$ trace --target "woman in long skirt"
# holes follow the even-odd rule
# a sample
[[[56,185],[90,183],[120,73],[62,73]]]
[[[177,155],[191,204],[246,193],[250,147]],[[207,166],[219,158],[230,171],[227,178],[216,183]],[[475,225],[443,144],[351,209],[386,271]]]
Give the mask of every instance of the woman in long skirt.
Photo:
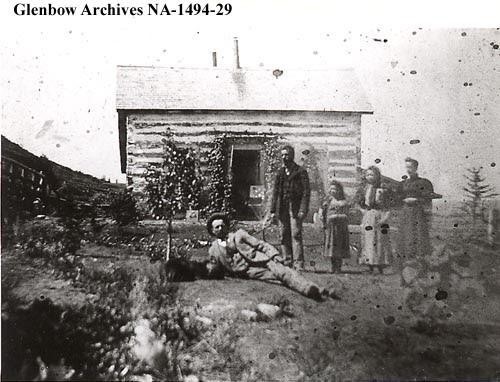
[[[329,190],[329,198],[323,206],[323,221],[325,230],[324,251],[325,256],[331,258],[332,272],[337,273],[341,271],[342,259],[350,257],[349,248],[348,214],[349,210],[349,206],[345,198],[342,184],[336,181],[332,181]]]
[[[391,264],[393,259],[389,233],[389,225],[390,211],[388,208],[388,200],[390,200],[389,189],[381,184],[381,174],[379,169],[375,166],[370,166],[365,173],[365,184],[359,188],[356,197],[356,201],[363,214],[361,225],[361,246],[362,244],[360,263],[368,265],[372,273],[376,267],[383,274],[383,269]]]

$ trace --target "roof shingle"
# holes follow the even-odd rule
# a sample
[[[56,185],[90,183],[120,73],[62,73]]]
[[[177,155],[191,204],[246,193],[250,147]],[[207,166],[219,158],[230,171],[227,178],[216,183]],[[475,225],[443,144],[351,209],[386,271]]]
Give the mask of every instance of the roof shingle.
[[[337,70],[285,70],[281,73],[270,70],[251,70],[245,69],[233,70],[221,68],[194,69],[182,68],[125,66],[119,66],[117,72],[117,90],[116,109],[121,110],[262,110],[297,111],[331,111],[371,113],[372,108],[366,97],[353,69]]]

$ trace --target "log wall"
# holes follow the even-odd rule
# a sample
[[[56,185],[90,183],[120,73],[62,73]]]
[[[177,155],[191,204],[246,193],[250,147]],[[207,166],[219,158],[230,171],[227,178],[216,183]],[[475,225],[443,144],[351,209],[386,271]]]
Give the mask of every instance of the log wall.
[[[140,194],[145,186],[144,173],[149,164],[160,164],[162,160],[163,146],[162,139],[172,134],[177,145],[192,147],[198,154],[202,171],[207,169],[207,155],[211,142],[216,135],[224,134],[238,142],[254,143],[266,134],[281,134],[296,150],[296,163],[301,164],[302,150],[314,148],[317,152],[319,159],[318,165],[323,184],[327,187],[328,179],[335,179],[343,183],[347,196],[352,196],[359,182],[359,177],[356,167],[361,165],[361,146],[361,113],[329,112],[179,112],[135,113],[131,112],[126,115],[127,143],[127,166],[126,170],[129,182],[134,185],[134,191]]]

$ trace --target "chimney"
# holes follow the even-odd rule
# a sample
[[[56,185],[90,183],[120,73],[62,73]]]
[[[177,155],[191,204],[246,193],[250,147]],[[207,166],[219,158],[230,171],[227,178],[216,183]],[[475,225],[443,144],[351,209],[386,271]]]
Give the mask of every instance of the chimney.
[[[217,67],[217,52],[213,51],[215,52],[212,52],[212,55],[213,67]]]
[[[240,65],[239,56],[238,39],[236,36],[234,39],[234,49],[235,65],[235,69],[241,69]]]

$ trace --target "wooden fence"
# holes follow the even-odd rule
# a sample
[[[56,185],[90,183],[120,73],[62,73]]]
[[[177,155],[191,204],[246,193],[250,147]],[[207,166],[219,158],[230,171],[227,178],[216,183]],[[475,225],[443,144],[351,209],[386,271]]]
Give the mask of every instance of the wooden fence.
[[[49,186],[46,180],[44,173],[29,167],[11,158],[2,155],[2,183],[6,182],[13,184],[17,183],[16,180],[20,180],[24,189],[29,190],[43,198],[48,195],[50,191]]]

